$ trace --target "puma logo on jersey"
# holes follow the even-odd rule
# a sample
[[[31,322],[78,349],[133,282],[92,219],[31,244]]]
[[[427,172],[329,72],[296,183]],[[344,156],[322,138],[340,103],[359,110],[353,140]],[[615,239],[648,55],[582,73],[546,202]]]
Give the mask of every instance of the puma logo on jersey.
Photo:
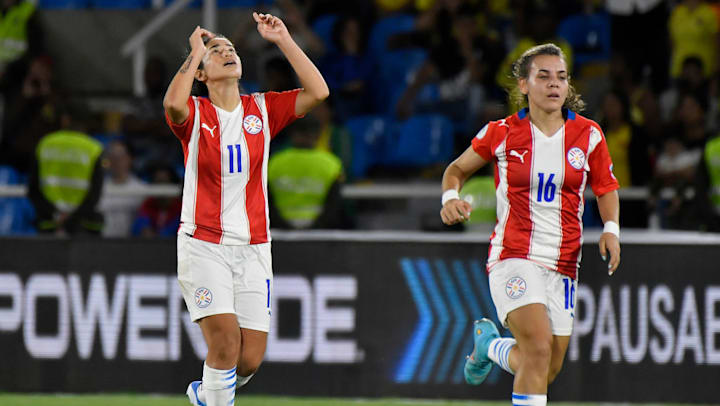
[[[524,163],[524,155],[528,152],[527,150],[525,151],[521,154],[519,153],[515,150],[511,150],[509,154],[512,156],[518,157],[520,159],[521,163]]]
[[[203,128],[209,131],[212,137],[213,139],[214,137],[214,130],[216,129],[217,125],[210,128],[206,123],[202,123],[202,128]]]
[[[498,126],[504,126],[509,128],[509,126],[506,122],[506,119],[501,119],[498,124]]]

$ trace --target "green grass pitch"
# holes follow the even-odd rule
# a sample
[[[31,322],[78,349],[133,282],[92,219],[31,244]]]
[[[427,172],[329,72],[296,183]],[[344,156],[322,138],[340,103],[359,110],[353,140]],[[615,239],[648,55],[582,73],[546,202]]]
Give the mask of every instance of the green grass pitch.
[[[0,394],[0,405],[5,406],[133,406],[188,406],[189,402],[185,396],[140,395],[54,395],[10,394]],[[365,406],[397,406],[406,405],[439,406],[505,406],[510,402],[506,401],[491,402],[487,401],[463,401],[404,399],[352,399],[256,396],[237,396],[235,405],[240,406]],[[610,405],[606,403],[583,403],[553,402],[554,405],[569,406],[581,406]],[[679,404],[664,403],[657,406],[691,406]],[[641,404],[637,403],[632,406],[651,406],[651,404]]]

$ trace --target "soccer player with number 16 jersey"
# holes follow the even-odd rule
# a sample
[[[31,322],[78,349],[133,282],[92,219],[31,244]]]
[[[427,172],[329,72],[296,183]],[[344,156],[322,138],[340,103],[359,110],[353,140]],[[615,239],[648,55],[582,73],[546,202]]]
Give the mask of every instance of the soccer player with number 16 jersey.
[[[483,383],[494,363],[515,376],[511,403],[520,406],[544,406],[547,401],[547,387],[560,371],[571,336],[582,242],[582,220],[585,187],[589,185],[596,196],[601,217],[605,225],[599,244],[600,253],[604,260],[609,254],[608,273],[612,276],[620,262],[618,182],[612,173],[612,163],[603,133],[596,123],[577,114],[585,105],[570,85],[565,58],[560,48],[551,43],[528,49],[513,65],[513,74],[518,84],[511,94],[517,104],[528,104],[526,108],[502,120],[490,122],[474,138],[470,147],[447,168],[443,177],[442,220],[449,225],[468,220],[471,208],[469,204],[459,199],[458,191],[471,174],[490,161],[494,164],[497,202],[497,223],[491,238],[487,266],[491,294],[500,322],[513,333],[514,338],[501,338],[494,323],[487,318],[475,322],[473,334],[475,346],[465,365],[465,378],[469,384]]]
[[[185,157],[185,174],[181,220],[177,243],[178,277],[182,293],[192,320],[198,322],[208,347],[201,381],[192,382],[186,391],[191,403],[198,406],[232,406],[235,396],[235,389],[247,383],[256,371],[264,356],[271,315],[272,274],[267,186],[267,165],[270,141],[287,125],[308,112],[328,96],[329,90],[319,71],[292,39],[283,22],[273,15],[252,13],[260,35],[277,46],[289,61],[304,88],[281,93],[271,92],[240,95],[238,82],[242,73],[241,62],[230,40],[198,27],[189,38],[191,52],[169,86],[164,99],[167,122],[182,144]],[[209,98],[190,96],[194,80],[204,83],[208,87]]]

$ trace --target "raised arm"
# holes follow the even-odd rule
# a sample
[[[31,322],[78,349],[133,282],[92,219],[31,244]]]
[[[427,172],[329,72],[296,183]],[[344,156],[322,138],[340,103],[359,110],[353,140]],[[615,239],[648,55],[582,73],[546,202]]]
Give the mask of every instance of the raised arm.
[[[467,179],[476,171],[486,164],[485,160],[473,150],[472,145],[445,169],[442,181],[442,189],[443,191],[441,215],[442,221],[447,225],[451,225],[468,220],[472,209],[471,204],[459,199],[459,192]]]
[[[200,63],[206,52],[202,37],[206,36],[211,38],[215,35],[199,26],[198,25],[191,35],[189,39],[191,51],[187,58],[172,80],[166,92],[163,102],[163,106],[169,117],[174,124],[182,124],[188,116],[189,112],[187,105],[187,101],[191,93],[194,77]]]
[[[283,53],[295,71],[303,88],[298,95],[295,104],[295,114],[299,116],[307,113],[329,96],[329,89],[322,75],[313,63],[293,40],[283,22],[277,17],[267,14],[252,13],[257,25],[258,31],[263,38],[277,45]]]

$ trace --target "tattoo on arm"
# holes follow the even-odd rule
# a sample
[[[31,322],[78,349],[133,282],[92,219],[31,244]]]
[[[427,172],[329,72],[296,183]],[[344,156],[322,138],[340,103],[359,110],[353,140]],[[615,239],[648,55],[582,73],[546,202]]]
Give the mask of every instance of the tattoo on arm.
[[[188,56],[184,65],[181,67],[180,72],[180,73],[184,73],[183,74],[187,72],[190,66],[191,62],[193,58],[192,56]]]

